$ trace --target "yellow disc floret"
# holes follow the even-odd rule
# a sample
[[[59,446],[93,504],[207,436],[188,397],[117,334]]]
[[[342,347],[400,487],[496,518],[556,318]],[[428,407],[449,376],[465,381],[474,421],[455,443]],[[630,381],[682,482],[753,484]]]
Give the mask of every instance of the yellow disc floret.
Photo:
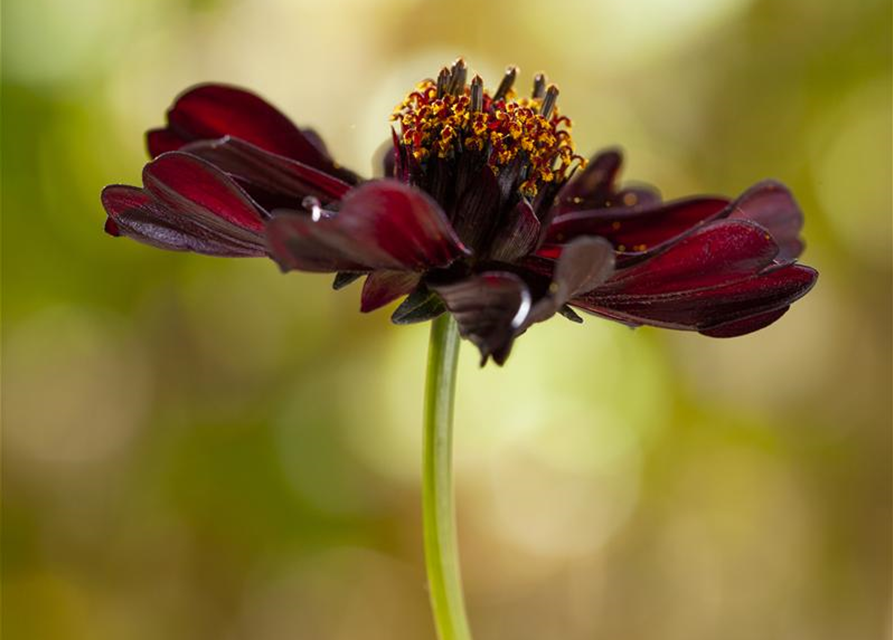
[[[575,154],[570,131],[571,121],[559,114],[556,104],[558,89],[553,85],[546,88],[544,76],[537,76],[533,97],[516,99],[511,87],[517,70],[510,68],[498,90],[492,94],[484,89],[480,78],[476,76],[468,87],[464,83],[464,70],[460,83],[455,80],[456,66],[452,72],[444,68],[437,81],[425,80],[395,108],[393,119],[401,123],[401,140],[408,153],[417,163],[424,163],[432,157],[451,158],[467,150],[484,154],[487,162],[496,175],[512,162],[519,162],[523,171],[519,189],[523,196],[534,197],[543,183],[562,182],[569,176],[574,164],[585,165],[585,159]]]

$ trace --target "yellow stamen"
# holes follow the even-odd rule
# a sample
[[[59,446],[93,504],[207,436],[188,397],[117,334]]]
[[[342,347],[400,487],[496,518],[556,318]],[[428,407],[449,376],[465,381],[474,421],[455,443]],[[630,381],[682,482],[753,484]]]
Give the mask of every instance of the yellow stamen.
[[[518,188],[527,197],[535,197],[541,184],[567,179],[575,160],[585,167],[585,159],[575,155],[569,130],[571,123],[567,117],[560,115],[556,104],[557,89],[549,89],[548,108],[544,117],[540,110],[544,107],[544,95],[517,99],[510,88],[501,87],[495,98],[485,90],[480,94],[480,79],[476,79],[478,86],[476,104],[472,105],[471,89],[465,85],[455,91],[438,94],[438,84],[431,80],[424,81],[396,107],[392,119],[401,123],[403,142],[415,160],[423,162],[433,154],[446,159],[463,149],[487,153],[487,161],[495,173],[521,154],[527,164],[526,178]]]

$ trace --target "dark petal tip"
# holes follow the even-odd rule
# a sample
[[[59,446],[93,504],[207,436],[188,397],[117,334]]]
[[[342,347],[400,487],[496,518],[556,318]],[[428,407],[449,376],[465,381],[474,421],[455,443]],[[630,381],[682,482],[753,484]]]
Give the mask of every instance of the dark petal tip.
[[[779,247],[779,260],[785,261],[794,259],[802,253],[804,245],[799,236],[804,222],[802,211],[791,193],[786,186],[776,180],[765,180],[753,186],[727,207],[727,219],[743,219],[755,222],[768,230]]]
[[[737,337],[757,331],[773,323],[779,319],[789,310],[790,306],[786,305],[783,307],[759,314],[714,325],[708,328],[703,328],[698,331],[702,334],[709,337],[720,338],[726,338]]]
[[[109,235],[115,237],[119,237],[121,234],[120,229],[111,217],[107,217],[104,226],[104,231]]]
[[[110,185],[102,191],[102,203],[109,217],[105,230],[114,235],[122,235],[157,248],[178,251],[191,251],[207,255],[228,256],[261,256],[265,254],[259,236],[227,222],[206,209],[175,209],[168,206],[144,189],[122,185]]]

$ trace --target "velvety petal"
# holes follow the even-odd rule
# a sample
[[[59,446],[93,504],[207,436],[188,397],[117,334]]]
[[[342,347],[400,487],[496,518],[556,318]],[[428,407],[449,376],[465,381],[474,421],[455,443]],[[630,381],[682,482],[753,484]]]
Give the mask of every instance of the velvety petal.
[[[621,252],[639,252],[663,245],[704,222],[716,218],[729,204],[728,199],[711,197],[695,197],[664,203],[653,203],[641,206],[584,210],[561,214],[555,217],[546,233],[545,253],[549,253],[549,246],[558,246],[580,235],[595,235],[607,238]]]
[[[174,151],[189,143],[189,139],[183,137],[171,130],[166,129],[154,129],[147,132],[146,137],[146,141],[149,154],[153,158],[170,151]]]
[[[704,226],[648,260],[630,268],[620,270],[604,284],[585,294],[576,297],[570,302],[576,307],[630,324],[648,324],[670,328],[698,330],[713,335],[735,335],[758,328],[773,320],[773,314],[808,292],[816,279],[816,271],[800,265],[774,263],[778,248],[766,230],[753,222],[745,220],[720,220]]]
[[[320,135],[313,128],[300,128],[301,132],[306,139],[311,144],[322,154],[328,157],[330,157],[326,144]]]
[[[729,206],[729,210],[726,215],[729,219],[745,219],[754,221],[767,229],[780,248],[779,259],[783,261],[791,260],[802,254],[803,244],[799,236],[803,225],[803,214],[789,190],[779,182],[768,180],[754,185]]]
[[[179,96],[167,113],[168,124],[167,128],[152,130],[146,135],[150,153],[153,157],[172,149],[171,145],[180,139],[185,143],[201,140],[220,138],[229,135],[246,141],[272,153],[288,157],[336,176],[352,184],[357,181],[355,174],[341,168],[331,160],[317,134],[309,130],[302,131],[277,109],[255,94],[240,88],[217,84],[203,84],[189,89]]]
[[[340,210],[316,219],[305,212],[275,212],[277,217],[267,226],[267,241],[270,252],[284,270],[294,269],[319,272],[376,270],[417,271],[446,266],[467,252],[437,204],[422,191],[392,180],[367,182],[348,194],[341,202]]]
[[[799,236],[803,222],[802,212],[788,189],[776,181],[764,181],[753,186],[733,202],[717,197],[695,197],[662,204],[652,199],[650,203],[640,190],[638,197],[643,204],[633,207],[612,207],[601,209],[573,211],[556,216],[546,233],[546,240],[539,252],[544,256],[553,258],[560,254],[562,242],[581,234],[596,234],[610,239],[621,254],[618,261],[624,265],[643,261],[701,225],[724,218],[750,220],[764,227],[772,236],[779,248],[779,261],[786,261],[797,257],[803,251],[803,244]]]
[[[623,160],[620,149],[608,149],[599,152],[592,157],[584,170],[576,172],[554,198],[554,206],[548,215],[549,219],[561,214],[581,210],[615,207],[629,208],[635,206],[649,206],[655,204],[661,200],[660,192],[652,186],[643,184],[633,184],[618,188],[618,178]]]
[[[653,186],[643,184],[626,186],[615,194],[612,200],[612,206],[633,207],[640,207],[653,206],[661,202],[662,198],[660,192]]]
[[[500,221],[499,217],[502,199],[502,193],[497,179],[490,168],[484,164],[471,176],[467,186],[458,198],[450,218],[457,233],[464,243],[477,253],[490,241]]]
[[[525,322],[525,326],[548,319],[562,308],[573,297],[595,288],[605,282],[614,271],[614,252],[611,244],[602,238],[594,237],[579,237],[568,244],[555,264],[551,283],[546,294],[534,302],[532,310]]]
[[[540,222],[540,237],[538,244],[544,239],[545,232],[551,224],[552,220],[558,212],[558,207],[554,206],[557,201],[557,197],[564,185],[556,182],[542,184],[531,204],[537,218]]]
[[[172,250],[190,250],[188,238],[181,230],[172,227],[169,223],[170,213],[149,194],[140,188],[126,185],[109,185],[101,192],[101,201],[108,215],[104,230],[111,235],[130,237],[143,243],[160,248]]]
[[[566,301],[572,297],[590,290],[604,283],[614,272],[614,252],[609,242],[599,237],[582,237],[576,239],[567,245],[556,265],[550,291],[556,298]]]
[[[413,291],[417,286],[420,280],[420,275],[416,273],[403,271],[375,271],[367,276],[363,288],[361,298],[361,312],[369,312],[379,308]]]
[[[768,312],[729,321],[700,330],[701,334],[711,337],[723,338],[734,337],[747,334],[763,328],[776,321],[789,310],[790,306],[785,306]]]
[[[159,200],[170,208],[211,225],[224,220],[237,228],[253,232],[262,232],[267,213],[258,207],[232,179],[211,164],[195,156],[180,152],[171,152],[160,156],[145,166],[143,172],[144,187]]]
[[[317,147],[280,111],[252,92],[235,87],[216,84],[204,84],[188,89],[176,99],[168,113],[169,130],[181,138],[189,140],[214,139],[228,135],[240,138],[271,152],[293,158],[314,166],[327,160]]]
[[[373,161],[373,167],[380,164],[383,177],[396,179],[405,182],[409,181],[406,172],[405,150],[396,131],[391,127],[391,135],[379,148],[376,152]]]
[[[614,276],[599,289],[604,294],[615,292],[622,295],[657,295],[720,285],[749,276],[772,264],[778,252],[777,246],[765,229],[754,223],[742,220],[721,220],[707,224],[646,261],[631,267],[618,270]]]
[[[591,158],[586,167],[581,171],[577,172],[559,193],[557,205],[561,211],[567,208],[577,209],[589,206],[602,206],[613,195],[615,181],[622,164],[622,155],[619,149],[608,149],[599,152]]]
[[[115,237],[119,237],[121,234],[120,229],[111,217],[107,217],[106,221],[104,225],[104,231],[109,235]]]
[[[424,164],[424,181],[414,183],[425,191],[442,206],[452,223],[454,219],[451,214],[455,199],[455,195],[459,193],[457,186],[458,181],[456,178],[455,163],[450,160],[433,155],[427,158]]]
[[[489,257],[494,260],[511,263],[532,252],[536,245],[540,231],[540,224],[532,207],[526,200],[522,199],[508,214],[507,219],[501,227],[489,250]]]
[[[474,343],[480,349],[483,365],[491,355],[498,364],[503,364],[509,354],[516,331],[523,326],[531,307],[531,295],[524,281],[516,275],[508,272],[485,272],[457,282],[446,284],[428,284],[429,288],[437,292],[457,321],[460,334]]]
[[[606,295],[597,289],[573,300],[573,305],[586,311],[635,324],[645,324],[676,329],[697,330],[707,335],[727,337],[759,329],[778,318],[782,310],[807,293],[815,283],[818,274],[810,267],[789,263],[774,266],[745,278],[714,286],[655,295],[614,293]]]
[[[289,158],[269,152],[240,139],[226,136],[220,139],[195,142],[183,147],[183,151],[201,157],[242,182],[274,195],[283,195],[300,201],[307,196],[317,197],[324,204],[341,198],[351,189],[350,185],[319,170]]]
[[[406,151],[401,142],[397,133],[392,126],[391,130],[392,138],[392,145],[389,163],[386,156],[384,168],[385,172],[385,176],[392,177],[403,182],[409,182],[409,168],[406,156]]]
[[[136,187],[121,185],[110,185],[102,191],[102,202],[109,216],[105,230],[113,235],[123,235],[152,246],[169,250],[188,251],[209,255],[239,257],[262,256],[266,253],[261,235],[220,220],[209,223],[205,215],[194,215],[187,211],[174,210],[162,203],[150,193]]]

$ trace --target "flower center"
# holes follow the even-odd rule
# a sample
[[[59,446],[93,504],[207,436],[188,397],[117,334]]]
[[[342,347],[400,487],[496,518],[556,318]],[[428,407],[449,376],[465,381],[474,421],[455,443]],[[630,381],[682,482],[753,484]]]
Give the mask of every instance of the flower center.
[[[461,58],[449,69],[442,69],[437,80],[424,80],[396,107],[391,119],[400,121],[402,129],[402,142],[413,159],[423,165],[433,157],[450,158],[467,151],[481,154],[497,176],[507,165],[518,163],[522,165],[524,178],[518,187],[521,195],[534,197],[542,184],[567,180],[576,163],[583,168],[586,159],[574,154],[570,119],[560,115],[557,106],[558,87],[547,84],[542,74],[536,76],[531,97],[517,98],[512,87],[518,70],[509,66],[498,88],[492,94],[484,88],[482,79],[477,75],[466,85],[467,68]]]

